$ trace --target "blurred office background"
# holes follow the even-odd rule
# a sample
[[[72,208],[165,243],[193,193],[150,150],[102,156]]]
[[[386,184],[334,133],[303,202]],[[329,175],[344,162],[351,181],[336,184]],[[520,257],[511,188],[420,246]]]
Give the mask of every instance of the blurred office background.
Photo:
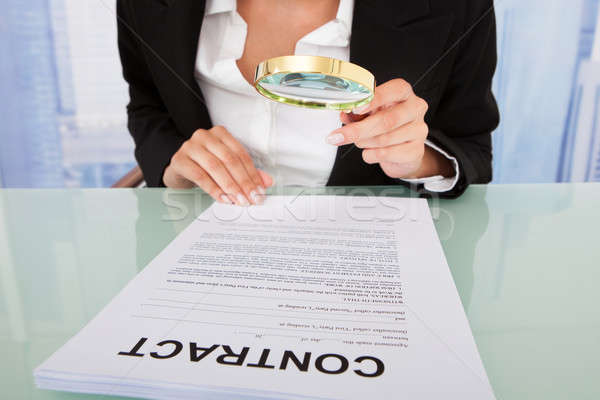
[[[6,187],[108,187],[135,165],[132,142],[127,132],[125,108],[128,97],[126,87],[122,79],[116,44],[116,26],[113,0],[0,0],[0,185]],[[502,114],[502,122],[494,136],[495,183],[586,181],[600,181],[600,0],[496,0],[499,64],[494,86]]]

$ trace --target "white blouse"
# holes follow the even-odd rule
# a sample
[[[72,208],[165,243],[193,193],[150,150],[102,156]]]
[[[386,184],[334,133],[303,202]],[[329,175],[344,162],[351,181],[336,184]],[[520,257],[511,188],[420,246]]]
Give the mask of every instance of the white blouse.
[[[322,186],[328,181],[338,148],[325,143],[326,136],[341,126],[339,111],[306,109],[268,100],[257,93],[241,74],[236,62],[243,54],[247,33],[247,24],[237,11],[236,0],[207,0],[205,13],[198,45],[195,74],[196,79],[202,91],[213,125],[223,125],[248,151],[257,166],[271,175],[277,185]],[[340,0],[336,18],[304,36],[296,43],[295,55],[314,55],[330,57],[348,61],[353,8],[353,0]],[[452,178],[432,177],[417,181],[425,183],[425,188],[434,191],[450,191],[458,179],[458,173]]]

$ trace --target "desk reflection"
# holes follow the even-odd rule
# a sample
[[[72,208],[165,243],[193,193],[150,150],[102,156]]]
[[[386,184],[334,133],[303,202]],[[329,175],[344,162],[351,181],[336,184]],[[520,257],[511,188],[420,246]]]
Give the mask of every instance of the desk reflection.
[[[477,246],[483,234],[487,231],[489,220],[489,209],[486,199],[487,187],[482,187],[477,190],[468,190],[460,199],[450,200],[430,200],[430,206],[438,234],[441,242],[464,308],[468,308],[470,303],[473,289],[474,271],[474,263]]]
[[[134,191],[137,199],[137,208],[138,214],[135,225],[136,235],[136,266],[138,271],[142,270],[153,258],[161,252],[164,248],[204,210],[210,206],[213,202],[212,198],[199,189],[181,190],[167,189],[163,190],[150,190],[149,193],[143,190]]]

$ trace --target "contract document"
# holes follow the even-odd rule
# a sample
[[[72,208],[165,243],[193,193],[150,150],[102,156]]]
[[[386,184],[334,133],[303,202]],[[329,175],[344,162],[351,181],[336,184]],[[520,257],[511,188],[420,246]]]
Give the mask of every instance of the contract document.
[[[382,197],[301,196],[271,196],[262,205],[245,208],[215,203],[196,218],[87,325],[33,372],[38,388],[161,399],[461,399],[494,399],[493,395],[425,200]]]

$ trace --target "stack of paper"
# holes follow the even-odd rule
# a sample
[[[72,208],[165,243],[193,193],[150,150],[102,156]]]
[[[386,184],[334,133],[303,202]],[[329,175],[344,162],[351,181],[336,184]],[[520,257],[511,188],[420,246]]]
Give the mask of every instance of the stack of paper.
[[[293,198],[272,196],[261,206],[246,208],[215,204],[203,213],[122,290],[84,329],[83,329],[33,372],[39,388],[151,398],[204,399],[254,398],[306,399],[493,399],[493,395],[447,265],[425,200],[414,199],[318,196]]]

